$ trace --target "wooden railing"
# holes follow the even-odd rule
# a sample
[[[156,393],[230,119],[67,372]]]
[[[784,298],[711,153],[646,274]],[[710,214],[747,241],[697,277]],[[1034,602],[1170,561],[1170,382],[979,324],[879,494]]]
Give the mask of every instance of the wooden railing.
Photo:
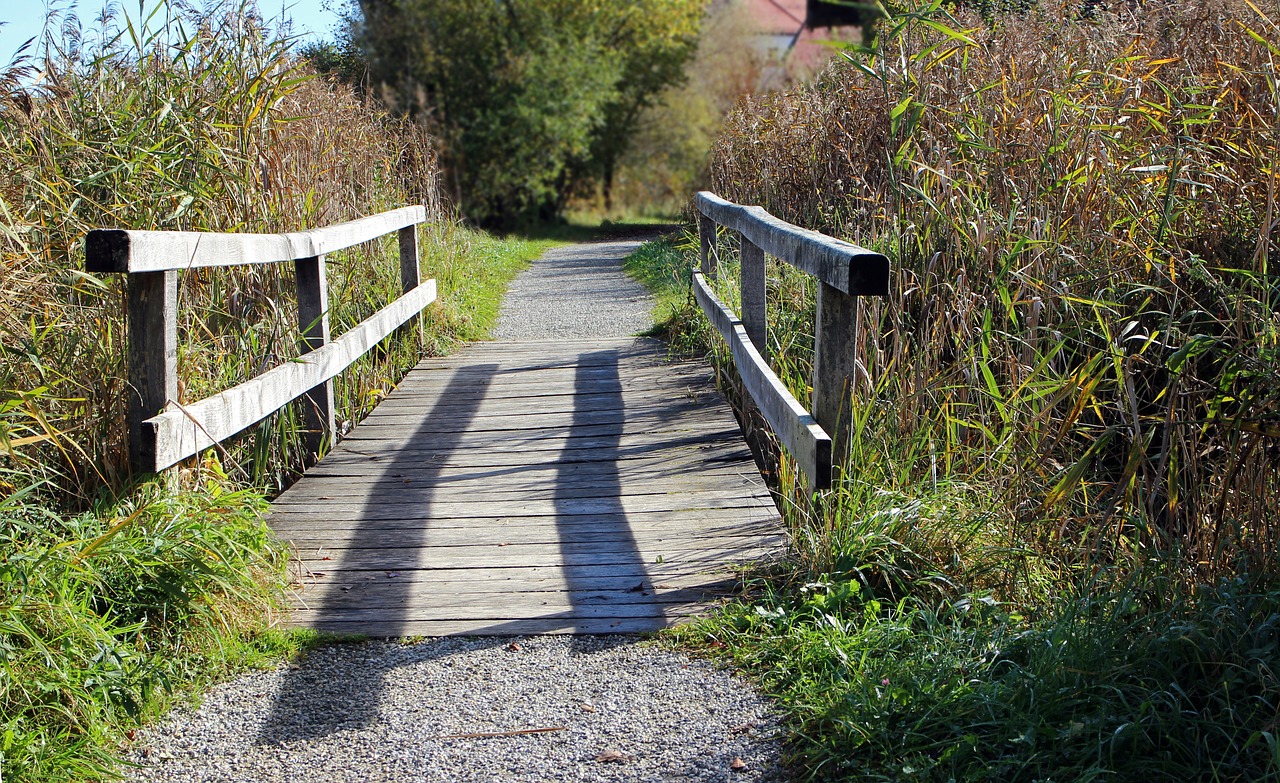
[[[289,234],[252,234],[111,230],[91,230],[86,239],[87,271],[127,273],[127,329],[130,396],[127,412],[130,464],[134,472],[159,472],[248,428],[299,397],[304,397],[304,441],[308,464],[317,460],[335,432],[332,379],[436,299],[435,280],[420,281],[416,226],[427,219],[423,206],[412,206],[325,228]],[[177,272],[192,268],[289,262],[295,264],[299,326],[307,352],[246,382],[196,403],[178,403],[177,344]],[[331,342],[324,254],[372,240],[398,230],[403,296]]]
[[[698,304],[729,345],[743,385],[781,443],[786,447],[817,490],[830,487],[833,459],[838,465],[847,455],[852,394],[857,374],[857,296],[887,296],[890,264],[885,256],[780,220],[757,206],[741,206],[704,191],[696,194],[701,250],[701,269],[693,272],[693,287]],[[818,278],[812,389],[812,415],[781,383],[766,361],[766,253]],[[717,225],[732,229],[740,235],[740,262],[741,320],[715,296],[705,279],[717,276]]]

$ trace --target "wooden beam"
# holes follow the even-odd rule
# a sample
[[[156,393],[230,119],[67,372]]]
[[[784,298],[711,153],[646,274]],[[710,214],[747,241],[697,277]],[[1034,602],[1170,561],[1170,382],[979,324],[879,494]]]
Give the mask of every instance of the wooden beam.
[[[178,399],[177,359],[177,272],[163,271],[132,275],[127,279],[127,304],[128,374],[130,389],[127,408],[128,444],[131,470],[136,473],[152,472],[158,446],[144,422],[164,410],[168,404]]]
[[[816,277],[826,284],[851,295],[884,296],[888,294],[889,262],[885,256],[811,230],[795,226],[771,215],[760,206],[741,206],[704,191],[697,194],[696,201],[700,213],[717,223],[737,231],[764,251]]]
[[[812,389],[812,403],[815,420],[832,436],[834,445],[833,459],[836,464],[843,464],[848,455],[852,396],[856,385],[857,351],[857,299],[823,283],[819,283],[816,308],[815,341]]]
[[[740,269],[741,322],[757,351],[767,359],[766,270],[765,252],[744,235],[741,235]]]
[[[427,280],[417,288],[401,297],[337,339],[295,360],[274,368],[251,380],[196,403],[152,417],[144,423],[156,445],[154,463],[146,469],[159,471],[239,432],[264,418],[305,392],[336,376],[399,326],[414,316],[436,298],[435,280]]]
[[[299,330],[302,337],[302,352],[305,354],[323,347],[330,342],[330,331],[325,258],[321,255],[295,260],[295,265]],[[303,464],[309,468],[318,461],[331,442],[336,428],[334,397],[332,379],[326,379],[301,396],[303,430],[302,443],[304,450]]]
[[[784,386],[754,347],[740,321],[713,293],[700,273],[693,273],[694,296],[708,318],[728,344],[745,387],[778,438],[791,453],[803,472],[811,478],[815,489],[827,489],[831,484],[831,438]]]
[[[333,252],[365,242],[405,227],[425,222],[426,215],[424,206],[416,205],[349,222],[309,231],[280,234],[224,233],[164,231],[91,230],[86,238],[86,269],[91,272],[155,272],[193,268],[286,262]]]
[[[402,293],[408,293],[420,284],[420,256],[417,229],[417,224],[400,228],[398,240],[402,288]],[[420,313],[401,329],[402,334],[415,334],[417,339],[415,345],[421,346],[425,339],[425,329],[423,320]]]
[[[717,231],[715,222],[705,215],[698,214],[698,224],[700,244],[700,270],[706,277],[714,279],[717,273]]]

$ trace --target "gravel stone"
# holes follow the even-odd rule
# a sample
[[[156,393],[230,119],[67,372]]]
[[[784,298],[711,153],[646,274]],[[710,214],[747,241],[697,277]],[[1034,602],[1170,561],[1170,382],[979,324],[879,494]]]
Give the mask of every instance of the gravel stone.
[[[653,325],[652,312],[654,301],[645,287],[621,271],[621,261],[643,243],[635,240],[584,243],[550,250],[516,278],[508,289],[493,336],[499,340],[522,340],[626,337],[645,331]]]
[[[415,643],[380,641],[319,647],[298,664],[247,675],[212,690],[198,709],[177,709],[164,723],[141,733],[132,754],[132,780],[192,783],[267,781],[460,781],[783,781],[777,721],[768,704],[743,681],[707,662],[661,649],[630,636],[541,636],[513,640],[508,637],[441,638]],[[547,728],[557,731],[499,736],[462,736]],[[746,765],[734,770],[735,758]]]
[[[667,783],[766,782],[785,781],[776,715],[750,684],[708,662],[660,649],[633,636],[448,637],[412,643],[381,641],[323,646],[299,661],[271,671],[251,673],[212,689],[197,709],[177,708],[162,723],[140,732],[129,754],[131,780],[170,783],[331,781],[337,783],[515,781],[650,781]],[[540,339],[629,336],[650,327],[652,301],[643,287],[621,273],[620,261],[640,243],[616,240],[551,250],[512,284],[502,310],[497,339]],[[531,729],[558,729],[548,732],[509,734]]]

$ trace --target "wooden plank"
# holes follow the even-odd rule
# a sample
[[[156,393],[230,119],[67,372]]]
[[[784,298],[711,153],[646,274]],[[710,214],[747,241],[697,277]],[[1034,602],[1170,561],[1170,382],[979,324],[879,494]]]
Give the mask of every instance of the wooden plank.
[[[584,427],[566,426],[517,430],[458,432],[452,441],[457,448],[524,448],[546,442],[564,445],[611,437],[627,443],[632,439],[645,438],[652,440],[693,433],[701,434],[711,439],[722,437],[742,437],[734,421],[706,421],[706,417],[688,417],[670,423],[660,429],[622,429],[614,423],[588,425]],[[356,427],[343,441],[347,447],[360,450],[379,449],[391,449],[418,441],[430,441],[435,439],[401,427],[371,427]]]
[[[654,563],[661,554],[662,562],[696,569],[721,564],[729,561],[744,562],[766,558],[776,553],[776,548],[756,546],[746,541],[738,544],[699,547],[687,546],[635,551],[622,551],[614,544],[597,546],[593,549],[591,544],[559,546],[527,545],[431,548],[406,548],[326,549],[321,552],[300,552],[297,561],[316,571],[399,570],[415,568],[484,568],[494,566],[559,566],[571,571],[584,566],[607,566],[615,568]]]
[[[597,602],[601,605],[632,603],[681,603],[689,601],[711,601],[734,594],[742,587],[738,578],[704,579],[697,584],[685,587],[657,586],[650,580],[635,574],[624,574],[612,579],[611,587],[587,585],[571,587],[565,580],[545,580],[541,583],[513,583],[509,580],[471,581],[409,581],[401,578],[389,579],[381,572],[358,572],[353,580],[340,581],[341,574],[334,574],[334,579],[293,586],[296,605],[314,608],[358,606],[367,601],[372,605],[386,605],[394,601],[412,604],[424,603],[435,608],[462,607],[471,602],[493,602],[519,600],[527,593],[537,600],[566,598],[573,603]]]
[[[342,622],[358,619],[370,623],[390,623],[407,620],[436,620],[464,617],[471,620],[504,621],[509,620],[533,620],[545,618],[549,615],[560,615],[578,620],[605,618],[662,618],[691,615],[708,609],[705,603],[661,603],[657,602],[601,605],[585,604],[577,605],[554,602],[543,604],[530,601],[509,601],[500,605],[481,604],[443,607],[413,605],[408,606],[328,607],[321,609],[295,609],[294,614],[300,620],[309,616],[317,623]]]
[[[295,272],[299,329],[304,354],[319,349],[331,341],[325,259],[322,255],[295,260]],[[314,465],[323,454],[336,431],[334,398],[332,380],[326,379],[305,392],[301,398],[303,428],[302,441],[304,452],[303,460],[306,467]]]
[[[649,448],[637,447],[621,451],[609,448],[572,450],[549,457],[534,466],[523,454],[462,450],[423,455],[386,453],[357,454],[347,450],[332,453],[319,475],[332,475],[344,470],[348,475],[381,474],[392,468],[408,478],[430,474],[441,467],[534,469],[578,465],[585,469],[590,464],[638,461],[646,465],[663,464],[675,469],[696,469],[702,466],[730,462],[748,463],[753,457],[745,443],[717,448],[710,446],[680,450],[664,449],[659,446]]]
[[[715,383],[711,373],[682,367],[630,367],[613,364],[573,367],[517,365],[498,355],[482,361],[473,359],[476,363],[471,365],[435,368],[419,366],[402,381],[401,386],[426,390],[445,386],[457,380],[473,377],[482,372],[487,374],[491,383],[510,385],[551,386],[561,388],[578,384],[593,384],[623,388],[652,389],[668,389],[682,385],[702,386]]]
[[[572,617],[493,621],[457,619],[447,620],[410,620],[380,623],[357,619],[347,621],[319,620],[300,615],[289,623],[295,627],[305,627],[337,634],[357,634],[375,638],[414,636],[430,637],[449,636],[510,636],[570,634],[639,634],[659,631],[686,618],[586,618],[576,619]]]
[[[832,237],[782,221],[758,206],[740,206],[706,191],[696,194],[696,203],[699,211],[719,224],[737,231],[765,252],[814,276],[832,287],[853,295],[884,296],[888,295],[889,265],[887,257]]]
[[[303,503],[273,509],[268,520],[278,537],[285,541],[295,534],[305,535],[309,530],[340,530],[376,532],[427,527],[433,530],[526,528],[553,525],[569,528],[575,525],[628,525],[634,530],[682,526],[687,529],[695,525],[718,525],[731,523],[735,529],[777,523],[777,511],[766,499],[748,498],[741,505],[712,509],[699,509],[695,523],[691,521],[687,510],[682,508],[645,511],[616,512],[578,517],[482,516],[436,517],[426,514],[390,514],[381,519],[336,515],[322,508],[309,506]]]
[[[619,368],[603,368],[596,374],[595,389],[621,391],[668,390],[681,387],[707,388],[706,394],[714,393],[714,381],[709,372],[696,372],[675,368],[665,372],[656,370],[648,375]],[[530,395],[553,395],[570,391],[575,381],[574,375],[567,373],[557,376],[529,372],[523,374],[500,371],[491,375],[489,395],[501,397],[520,396],[522,391]],[[423,370],[408,375],[395,389],[402,394],[427,394],[447,390],[456,377],[447,370]],[[590,370],[578,374],[579,378],[590,375]]]
[[[525,483],[518,486],[495,485],[492,481],[472,481],[441,484],[434,481],[416,481],[394,478],[362,482],[354,487],[348,478],[323,478],[310,483],[308,496],[300,493],[277,500],[275,504],[284,509],[297,503],[312,505],[325,498],[341,497],[348,502],[372,502],[393,493],[407,501],[425,502],[471,496],[481,493],[497,498],[512,494],[531,499],[542,499],[548,497],[611,497],[652,494],[677,494],[730,487],[735,491],[765,491],[759,482],[725,473],[703,474],[699,472],[679,477],[679,482],[673,482],[670,476],[659,476],[637,479],[628,476],[625,481],[617,474],[590,475],[563,480],[549,480]]]
[[[802,470],[813,479],[816,488],[823,489],[830,486],[831,458],[831,440],[827,434],[781,382],[751,343],[741,324],[727,307],[713,294],[700,273],[694,273],[693,280],[695,297],[709,320],[729,345],[737,368],[744,385],[775,434],[791,453]]]
[[[694,419],[700,406],[695,402],[661,409],[625,410],[620,418],[616,411],[583,411],[575,414],[569,411],[543,412],[534,417],[522,416],[516,411],[499,412],[477,416],[470,420],[466,432],[478,436],[499,436],[504,433],[511,433],[514,437],[522,433],[541,432],[551,429],[572,429],[578,427],[614,426],[623,433],[640,432],[648,428],[659,428],[670,422],[675,426],[681,426]],[[371,416],[361,424],[371,436],[375,428],[385,433],[413,428],[414,433],[423,437],[435,437],[460,433],[458,423],[450,417],[426,417],[407,411]]]
[[[329,568],[332,563],[313,563],[315,570],[302,563],[294,562],[288,565],[293,575],[292,587],[315,606],[322,590],[346,591],[342,588],[385,583],[398,586],[405,594],[468,595],[519,594],[523,592],[551,590],[634,590],[651,593],[670,590],[722,590],[741,585],[745,568],[728,569],[719,564],[715,567],[697,568],[645,562],[642,574],[639,568],[621,568],[616,565],[575,565],[570,574],[560,565],[494,565],[488,568],[376,568],[365,571],[345,571]]]
[[[699,470],[683,470],[675,473],[663,462],[653,464],[625,465],[614,471],[575,471],[565,476],[554,464],[521,471],[476,471],[465,467],[436,469],[426,478],[427,484],[390,465],[379,473],[368,474],[361,484],[371,491],[386,492],[413,487],[427,486],[447,491],[454,487],[459,491],[473,491],[492,488],[496,493],[535,491],[557,488],[596,486],[605,477],[642,488],[652,484],[671,484],[673,478],[702,478],[709,482],[722,482],[739,487],[756,487],[761,495],[767,495],[762,480],[752,464],[720,462]],[[355,489],[344,471],[336,471],[332,474],[324,473],[308,474],[308,483],[301,488],[294,486],[281,495],[276,502],[285,503],[292,497],[324,498],[346,494]],[[504,477],[501,482],[493,480],[495,473]]]
[[[736,585],[731,583],[719,588],[690,588],[657,592],[646,590],[569,590],[525,591],[514,593],[462,593],[440,590],[434,585],[406,585],[370,582],[347,585],[326,584],[320,590],[302,591],[294,605],[300,609],[329,617],[350,611],[393,610],[419,617],[429,614],[444,618],[458,617],[504,619],[520,616],[537,617],[551,613],[572,612],[581,617],[602,616],[656,616],[668,611],[687,611],[731,596]],[[634,585],[643,585],[643,580],[633,580]]]
[[[493,454],[507,456],[518,449],[521,454],[540,452],[539,460],[556,453],[570,459],[580,453],[599,451],[627,456],[662,449],[690,449],[707,450],[717,447],[731,446],[737,452],[743,445],[741,436],[725,431],[695,431],[659,433],[632,432],[625,435],[618,432],[593,437],[549,438],[510,442],[504,446],[500,439],[473,440],[464,445],[451,441],[440,444],[439,439],[417,438],[393,441],[388,445],[386,441],[346,441],[343,450],[335,454],[335,461],[348,455],[365,457],[376,454],[393,454],[416,458],[441,457],[463,454]]]
[[[813,363],[812,400],[814,418],[833,439],[833,464],[843,464],[848,457],[852,395],[856,386],[858,355],[857,329],[858,323],[857,299],[820,282],[816,305],[815,346]]]
[[[411,600],[418,596],[431,596],[439,600],[456,597],[460,601],[470,596],[507,595],[529,592],[544,593],[566,592],[623,594],[635,601],[661,600],[666,596],[697,592],[722,593],[735,591],[742,586],[742,578],[736,574],[718,573],[714,574],[702,573],[656,576],[646,571],[645,575],[614,572],[585,577],[575,572],[571,582],[561,568],[534,569],[516,566],[507,568],[337,572],[313,579],[303,576],[291,586],[305,599],[315,599],[319,591],[343,593],[376,589],[382,591],[397,590]]]
[[[617,411],[558,411],[541,413],[536,417],[522,416],[518,409],[477,416],[470,420],[466,430],[473,432],[538,430],[558,426],[591,426],[605,424],[617,424],[624,428],[661,424],[668,421],[696,415],[706,408],[704,404],[691,401],[670,404],[661,408]],[[402,428],[413,424],[420,434],[455,432],[459,429],[457,422],[445,417],[423,419],[421,411],[389,411],[365,420],[360,426],[371,427],[377,426]]]
[[[91,272],[155,272],[196,268],[284,262],[330,253],[372,240],[407,226],[425,222],[426,215],[424,206],[415,205],[336,225],[308,231],[279,234],[189,232],[177,231],[93,230],[86,236],[86,269]]]
[[[566,525],[545,519],[534,525],[510,523],[488,527],[458,525],[452,528],[438,527],[429,521],[420,522],[418,526],[378,530],[376,536],[366,536],[363,527],[354,535],[350,529],[319,528],[304,530],[295,528],[288,531],[287,540],[300,551],[328,548],[357,549],[369,548],[446,547],[485,545],[557,545],[571,543],[606,542],[615,544],[632,541],[653,544],[683,541],[700,543],[709,539],[769,538],[771,534],[768,521],[749,524],[726,523],[716,526],[669,525],[658,527],[631,526],[625,519],[602,525],[594,516],[592,521]]]
[[[154,272],[130,276],[126,284],[129,393],[126,410],[130,465],[134,473],[154,472],[159,443],[145,422],[178,398],[177,349],[177,274],[173,272]]]
[[[251,380],[201,401],[151,418],[144,424],[152,429],[156,445],[155,470],[166,468],[254,424],[290,402],[300,394],[336,376],[399,326],[436,299],[435,280],[429,280],[410,293],[402,296],[334,341],[295,360],[274,368]]]
[[[666,496],[640,495],[615,498],[587,498],[496,500],[482,498],[473,500],[444,500],[421,503],[406,501],[390,496],[373,505],[336,499],[314,507],[338,518],[345,514],[362,514],[358,519],[375,519],[401,515],[404,519],[486,516],[521,516],[525,517],[587,515],[657,511],[685,510],[693,512],[710,509],[759,507],[764,503],[741,498],[739,493],[728,491],[722,493]]]
[[[620,415],[627,409],[645,408],[662,409],[672,402],[672,389],[621,393],[611,390],[598,390],[593,386],[585,386],[577,393],[564,393],[541,395],[531,395],[523,399],[516,397],[491,397],[481,391],[471,394],[441,396],[432,400],[432,413],[437,414],[452,409],[463,408],[482,416],[485,412],[523,414],[544,412],[581,412],[597,410],[614,411]],[[386,399],[378,408],[393,413],[403,410],[422,411],[423,402],[408,395],[397,395]],[[703,391],[702,395],[694,394],[684,398],[696,402],[698,396],[716,396]]]

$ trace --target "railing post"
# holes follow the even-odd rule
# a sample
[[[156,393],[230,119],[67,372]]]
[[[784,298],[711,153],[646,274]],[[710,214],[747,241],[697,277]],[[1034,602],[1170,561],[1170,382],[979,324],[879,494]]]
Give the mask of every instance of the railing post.
[[[762,357],[767,359],[766,336],[766,263],[764,251],[745,236],[740,234],[740,273],[741,319],[744,328],[753,344]]]
[[[303,351],[310,351],[329,343],[330,333],[326,277],[324,255],[296,259],[295,264],[299,323]],[[308,468],[319,460],[326,445],[330,444],[335,430],[335,414],[332,381],[328,380],[307,392],[302,398],[304,431],[303,435],[304,461]]]
[[[852,394],[856,385],[857,351],[857,298],[820,281],[816,307],[815,346],[813,376],[813,415],[818,423],[832,438],[832,465],[842,465],[849,453],[850,423],[852,412]]]
[[[418,238],[416,225],[410,225],[399,229],[399,246],[402,287],[402,293],[407,293],[417,287],[421,283]],[[424,327],[422,315],[418,314],[413,320],[413,325],[407,323],[403,329],[403,333],[407,334],[411,331],[416,331],[418,342],[420,345],[424,338]]]
[[[716,234],[716,224],[713,219],[703,214],[699,210],[698,219],[701,259],[700,270],[707,279],[714,279],[717,272]]]
[[[127,278],[127,307],[128,371],[132,392],[129,396],[127,415],[130,467],[135,474],[154,473],[156,461],[155,431],[143,425],[144,421],[162,412],[170,401],[176,401],[178,394],[177,367],[177,294],[178,272],[170,271],[132,273]]]

